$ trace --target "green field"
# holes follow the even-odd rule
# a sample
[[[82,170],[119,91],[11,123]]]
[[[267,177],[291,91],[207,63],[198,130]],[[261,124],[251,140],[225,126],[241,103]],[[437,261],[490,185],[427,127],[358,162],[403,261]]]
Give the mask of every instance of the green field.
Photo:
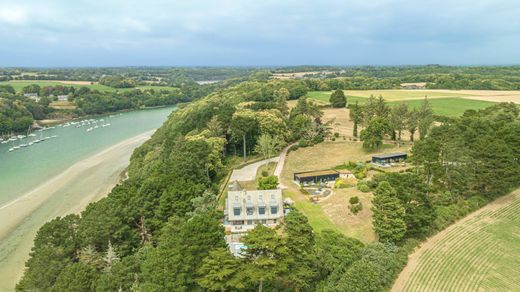
[[[520,195],[517,190],[516,194],[500,199],[486,207],[482,210],[470,216],[429,240],[412,258],[395,285],[393,291],[520,291],[520,237]]]
[[[135,88],[126,88],[120,89],[98,84],[81,85],[77,84],[65,84],[60,82],[52,81],[36,81],[26,80],[20,81],[6,81],[0,82],[0,85],[11,85],[17,92],[21,92],[23,88],[27,86],[32,84],[36,84],[41,87],[54,86],[62,86],[73,87],[77,88],[86,87],[103,92],[107,92],[126,91],[132,90]],[[159,86],[154,86],[146,85],[144,86],[139,86],[135,87],[143,90],[150,89],[160,90],[162,89],[171,90],[176,89],[175,87]]]
[[[495,102],[484,101],[458,97],[441,97],[441,95],[436,95],[435,97],[429,98],[429,101],[435,114],[438,115],[453,117],[459,116],[463,114],[465,110],[472,109],[477,110],[492,106]],[[422,102],[422,98],[418,97],[417,94],[414,95],[408,91],[392,90],[394,91],[386,91],[391,93],[391,99],[384,95],[383,96],[390,106],[394,106],[404,102],[411,107],[419,107]],[[330,92],[313,91],[308,93],[307,97],[318,101],[322,103],[328,103]],[[380,91],[363,91],[363,96],[357,96],[347,95],[347,100],[350,105],[357,101],[360,104],[364,104],[367,100],[367,95],[370,96],[369,92],[383,92],[382,90]],[[403,94],[400,100],[399,98],[399,94]],[[347,94],[351,92],[346,90]],[[432,93],[441,94],[437,92]]]

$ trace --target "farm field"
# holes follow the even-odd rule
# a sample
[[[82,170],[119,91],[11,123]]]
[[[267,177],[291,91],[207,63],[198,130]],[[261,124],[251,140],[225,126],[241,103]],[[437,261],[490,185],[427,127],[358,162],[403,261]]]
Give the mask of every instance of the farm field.
[[[77,88],[86,87],[103,92],[107,92],[126,91],[136,89],[134,88],[126,88],[120,89],[111,87],[96,83],[90,85],[90,82],[80,81],[56,81],[24,80],[16,80],[14,81],[4,81],[0,82],[0,85],[12,85],[16,92],[21,92],[23,88],[27,86],[32,84],[36,84],[41,87],[52,86],[56,86],[60,85],[63,86],[71,86]],[[158,90],[162,89],[171,90],[177,89],[175,87],[159,86],[153,86],[147,85],[145,86],[139,86],[135,87],[143,90],[148,89],[154,89]]]
[[[495,102],[488,101],[477,99],[470,99],[468,95],[464,95],[448,97],[449,94],[433,91],[433,95],[427,94],[430,103],[434,112],[433,114],[453,117],[462,115],[464,111],[470,109],[477,110],[485,108],[494,104]],[[407,104],[411,107],[419,107],[425,95],[415,92],[423,92],[425,91],[411,90],[387,90],[385,91],[381,90],[379,91],[346,91],[348,103],[352,104],[356,102],[360,104],[364,104],[372,93],[376,96],[382,95],[391,107],[403,102]],[[327,104],[330,96],[330,92],[324,92],[314,91],[307,94],[308,97],[315,100],[319,103],[323,104]],[[349,95],[353,93],[363,95],[361,96]]]
[[[392,291],[520,291],[520,226],[520,189],[491,203],[470,215],[429,239],[417,250],[410,257],[408,264],[402,272],[394,285]]]

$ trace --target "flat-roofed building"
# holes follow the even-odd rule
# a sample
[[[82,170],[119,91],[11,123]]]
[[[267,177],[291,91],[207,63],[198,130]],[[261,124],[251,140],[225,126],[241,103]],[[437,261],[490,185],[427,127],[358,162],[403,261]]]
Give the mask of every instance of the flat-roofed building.
[[[326,184],[330,182],[334,182],[337,178],[350,178],[355,176],[348,170],[336,170],[330,169],[332,170],[325,170],[313,171],[294,173],[294,182],[300,186],[304,186],[320,184]]]
[[[372,162],[376,164],[385,165],[387,165],[391,163],[395,163],[404,161],[408,158],[406,153],[388,153],[390,154],[386,154],[376,155],[372,156]]]
[[[252,229],[258,224],[262,224],[271,227],[276,226],[284,215],[282,192],[280,189],[268,190],[244,190],[237,188],[239,183],[232,183],[228,191],[228,195],[226,201],[224,225],[228,231],[235,232],[246,232]]]

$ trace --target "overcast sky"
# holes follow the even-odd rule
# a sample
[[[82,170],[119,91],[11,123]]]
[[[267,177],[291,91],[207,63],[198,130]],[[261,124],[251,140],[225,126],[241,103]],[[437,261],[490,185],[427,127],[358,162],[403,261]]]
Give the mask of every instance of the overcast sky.
[[[0,0],[0,67],[11,66],[111,66],[156,65],[196,66],[203,65],[388,65],[411,64],[520,64],[520,1],[514,0],[282,0],[66,0]]]

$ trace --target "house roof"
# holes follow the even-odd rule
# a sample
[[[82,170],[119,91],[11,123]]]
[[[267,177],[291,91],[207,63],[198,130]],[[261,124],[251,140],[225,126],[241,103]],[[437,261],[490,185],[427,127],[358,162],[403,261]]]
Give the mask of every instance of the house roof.
[[[331,175],[338,174],[340,173],[336,170],[319,170],[317,171],[312,171],[295,173],[294,175],[299,178],[310,177],[318,176]]]
[[[407,156],[407,153],[391,153],[387,154],[383,154],[371,156],[374,158],[382,159],[393,158],[398,157]]]

